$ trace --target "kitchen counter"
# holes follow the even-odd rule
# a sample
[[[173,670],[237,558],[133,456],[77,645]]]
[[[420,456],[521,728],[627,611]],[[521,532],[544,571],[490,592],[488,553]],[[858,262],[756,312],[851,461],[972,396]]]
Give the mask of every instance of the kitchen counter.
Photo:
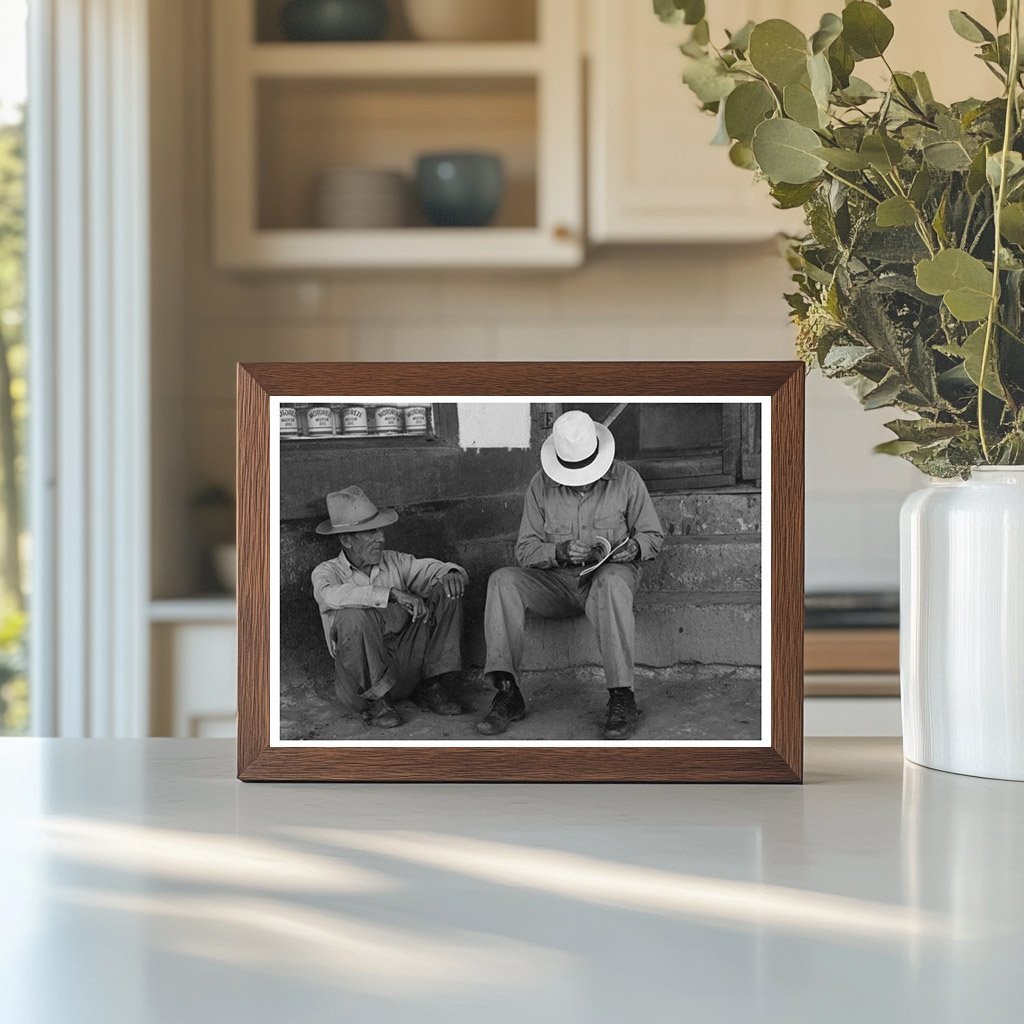
[[[146,1023],[227,1021],[484,1022],[558,1021],[831,1022],[1010,1022],[1024,1017],[1024,785],[942,774],[903,763],[898,740],[809,740],[805,786],[243,785],[234,780],[234,745],[227,741],[96,741],[0,740],[0,865],[4,887],[0,980],[6,1022]]]

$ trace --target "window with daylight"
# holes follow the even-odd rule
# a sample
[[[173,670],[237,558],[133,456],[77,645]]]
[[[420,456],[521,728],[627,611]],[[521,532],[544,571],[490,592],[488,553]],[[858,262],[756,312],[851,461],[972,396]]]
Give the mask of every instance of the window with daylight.
[[[0,0],[0,734],[20,734],[30,729],[27,666],[27,563],[29,548],[26,524],[25,452],[27,412],[25,309],[25,192],[26,30],[27,0]]]

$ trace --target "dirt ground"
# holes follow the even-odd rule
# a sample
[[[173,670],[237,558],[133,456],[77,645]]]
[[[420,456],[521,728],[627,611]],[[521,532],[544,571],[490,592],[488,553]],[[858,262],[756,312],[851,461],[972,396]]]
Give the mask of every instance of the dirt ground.
[[[761,699],[759,669],[722,666],[687,665],[668,672],[639,670],[636,682],[637,703],[642,713],[635,740],[731,740],[756,739],[760,734]],[[465,672],[455,687],[467,711],[459,717],[438,717],[404,701],[397,705],[405,723],[389,731],[369,727],[330,696],[330,679],[316,679],[316,686],[307,673],[293,665],[282,669],[281,738],[288,740],[487,740],[475,731],[474,722],[487,711],[493,692],[477,672]],[[528,718],[512,725],[502,739],[575,740],[600,738],[607,697],[603,674],[594,668],[569,672],[527,672],[521,686],[528,705]]]

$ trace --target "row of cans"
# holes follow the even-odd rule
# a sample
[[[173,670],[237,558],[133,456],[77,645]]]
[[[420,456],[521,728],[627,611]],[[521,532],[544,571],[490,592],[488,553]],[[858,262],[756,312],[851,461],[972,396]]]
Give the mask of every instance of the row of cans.
[[[430,428],[430,411],[428,406],[420,404],[385,404],[373,406],[357,404],[280,405],[280,433],[282,438],[343,436],[356,437],[372,435],[427,434]]]

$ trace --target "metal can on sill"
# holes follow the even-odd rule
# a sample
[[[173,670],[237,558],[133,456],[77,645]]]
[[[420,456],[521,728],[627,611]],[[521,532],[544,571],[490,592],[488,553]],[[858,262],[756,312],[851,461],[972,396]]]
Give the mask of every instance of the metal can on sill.
[[[393,434],[402,432],[403,422],[402,411],[397,405],[381,405],[375,409],[375,424],[377,432],[381,434]]]
[[[342,428],[344,436],[360,436],[368,433],[368,423],[367,410],[365,406],[344,406],[342,416]]]
[[[306,411],[307,431],[310,436],[329,436],[335,433],[333,411],[329,405],[317,405],[308,407]]]
[[[280,435],[283,437],[294,437],[298,435],[299,431],[297,408],[293,405],[286,406],[282,405],[279,410],[280,416]]]
[[[426,405],[410,405],[405,407],[404,411],[405,431],[408,433],[427,433],[429,423],[428,416],[428,411]]]

